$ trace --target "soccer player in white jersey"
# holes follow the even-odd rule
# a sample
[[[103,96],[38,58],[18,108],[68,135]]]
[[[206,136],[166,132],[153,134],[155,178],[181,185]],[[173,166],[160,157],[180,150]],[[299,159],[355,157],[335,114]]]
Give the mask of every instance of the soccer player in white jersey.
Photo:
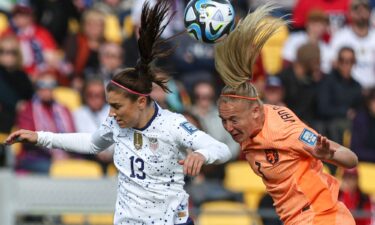
[[[117,74],[107,86],[107,100],[111,107],[109,116],[97,131],[92,134],[79,133],[69,134],[58,134],[47,132],[37,132],[25,130],[16,131],[9,136],[5,143],[11,144],[15,142],[27,142],[50,148],[58,148],[81,153],[97,153],[113,144],[115,145],[114,156],[114,162],[119,172],[118,180],[119,181],[114,224],[149,225],[195,224],[189,217],[188,206],[188,194],[183,190],[184,180],[184,174],[194,176],[198,174],[203,164],[218,163],[223,163],[231,158],[231,154],[227,146],[194,127],[181,115],[160,108],[149,96],[152,89],[152,83],[155,83],[166,91],[168,90],[163,79],[155,76],[151,63],[157,58],[166,54],[158,47],[162,42],[158,39],[166,26],[160,24],[167,15],[169,4],[167,0],[159,1],[154,7],[150,7],[147,2],[143,7],[140,35],[138,42],[140,58],[135,68],[128,68]],[[195,150],[191,155],[186,153],[187,148]]]

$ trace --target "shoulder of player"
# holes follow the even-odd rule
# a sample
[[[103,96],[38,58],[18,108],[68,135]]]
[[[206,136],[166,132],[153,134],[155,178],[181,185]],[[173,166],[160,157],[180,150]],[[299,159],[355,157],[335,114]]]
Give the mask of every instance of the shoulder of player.
[[[278,122],[288,125],[286,124],[292,124],[297,123],[300,121],[298,117],[297,117],[293,111],[288,108],[284,106],[269,105],[265,104],[266,109],[267,107],[266,114],[267,120],[271,120],[273,122],[271,123]]]

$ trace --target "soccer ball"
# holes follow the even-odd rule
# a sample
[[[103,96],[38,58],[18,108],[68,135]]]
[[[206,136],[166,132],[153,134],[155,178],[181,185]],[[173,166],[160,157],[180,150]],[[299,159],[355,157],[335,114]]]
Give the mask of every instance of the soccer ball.
[[[229,0],[191,0],[187,5],[185,9],[184,18],[184,23],[188,33],[191,36],[197,40],[207,43],[214,43],[219,41],[226,37],[233,29],[235,24],[235,20],[234,9]]]

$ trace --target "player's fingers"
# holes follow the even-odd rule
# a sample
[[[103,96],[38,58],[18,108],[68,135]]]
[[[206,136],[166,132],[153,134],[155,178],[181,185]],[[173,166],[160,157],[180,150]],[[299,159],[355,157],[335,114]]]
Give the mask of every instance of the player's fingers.
[[[324,138],[323,147],[327,149],[329,149],[330,145],[329,141],[325,136]]]
[[[7,139],[5,141],[6,144],[12,144],[20,140],[18,140],[20,136],[25,131],[23,130],[20,130],[16,131],[9,135]]]
[[[186,160],[179,160],[178,163],[180,165],[184,165],[185,161]]]
[[[322,144],[322,136],[319,134],[318,133],[317,142],[316,146],[320,147]]]
[[[193,176],[195,176],[199,175],[201,168],[203,164],[202,160],[200,159],[199,159],[196,161],[195,168]]]
[[[192,158],[192,164],[190,176],[196,176],[196,172],[199,162],[199,160],[197,156],[193,155]]]
[[[189,175],[191,174],[193,163],[191,156],[192,155],[188,155],[186,159],[185,158],[184,169],[184,174]]]
[[[189,168],[188,173],[187,175],[192,176],[194,176],[196,164],[197,164],[195,159],[194,158],[193,156],[191,162],[191,167]]]

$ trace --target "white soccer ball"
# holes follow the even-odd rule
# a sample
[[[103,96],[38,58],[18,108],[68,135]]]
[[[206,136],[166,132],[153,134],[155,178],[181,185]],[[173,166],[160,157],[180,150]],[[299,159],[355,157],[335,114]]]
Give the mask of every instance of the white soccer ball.
[[[190,35],[197,40],[207,43],[213,43],[217,42],[221,40],[225,37],[233,30],[235,23],[235,13],[233,7],[229,1],[230,0],[191,0],[187,5],[185,9],[184,18],[184,23],[187,30]]]

